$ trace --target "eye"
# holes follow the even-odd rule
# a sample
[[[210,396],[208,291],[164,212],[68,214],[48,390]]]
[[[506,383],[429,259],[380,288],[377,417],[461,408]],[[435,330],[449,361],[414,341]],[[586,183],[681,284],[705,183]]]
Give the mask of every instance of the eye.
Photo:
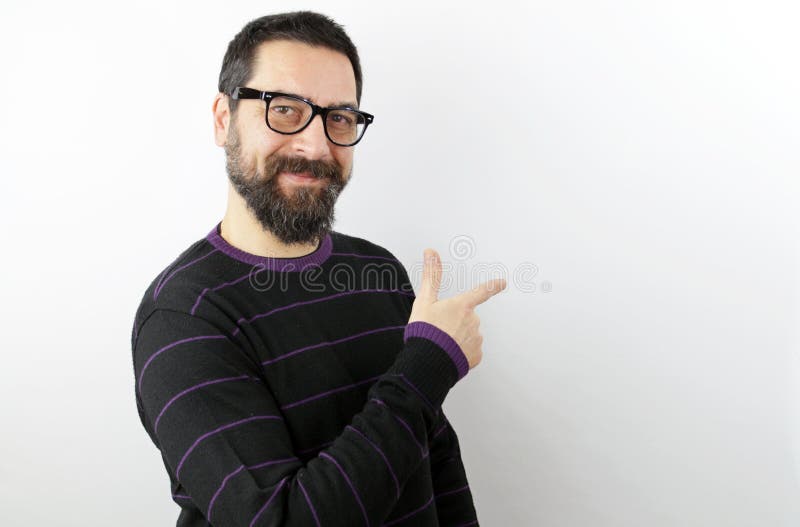
[[[330,116],[331,120],[338,124],[351,125],[354,120],[347,115],[340,113],[335,113]]]
[[[273,112],[281,114],[286,115],[294,111],[294,108],[293,108],[289,106],[272,106]]]

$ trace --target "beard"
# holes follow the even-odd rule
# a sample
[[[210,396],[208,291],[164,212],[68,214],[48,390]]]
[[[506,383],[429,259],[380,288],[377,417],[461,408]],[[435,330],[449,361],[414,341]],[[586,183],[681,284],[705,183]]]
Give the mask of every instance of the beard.
[[[272,154],[267,158],[263,171],[242,165],[240,140],[236,126],[232,120],[228,141],[224,147],[226,155],[226,169],[231,183],[262,227],[286,244],[307,243],[322,239],[330,231],[335,220],[334,207],[339,195],[346,185],[350,175],[346,180],[338,163]],[[293,185],[287,192],[278,184],[277,177],[281,172],[308,172],[316,178],[324,180],[322,184],[315,183]]]

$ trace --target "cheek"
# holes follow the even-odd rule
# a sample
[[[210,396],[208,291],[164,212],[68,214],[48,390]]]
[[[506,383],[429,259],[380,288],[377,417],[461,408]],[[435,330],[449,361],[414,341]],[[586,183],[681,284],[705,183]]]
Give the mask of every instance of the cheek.
[[[254,150],[251,148],[243,148],[240,152],[239,161],[242,168],[248,172],[251,172],[258,167],[259,171],[262,167],[258,159],[258,157],[254,155]]]
[[[342,169],[345,176],[349,173],[353,161],[353,157],[352,148],[347,151],[340,151],[335,154],[335,158]]]
[[[246,157],[246,163],[253,169],[257,170],[259,174],[264,174],[266,164],[270,157],[276,153],[276,149],[274,145],[258,144],[254,144],[244,157]]]

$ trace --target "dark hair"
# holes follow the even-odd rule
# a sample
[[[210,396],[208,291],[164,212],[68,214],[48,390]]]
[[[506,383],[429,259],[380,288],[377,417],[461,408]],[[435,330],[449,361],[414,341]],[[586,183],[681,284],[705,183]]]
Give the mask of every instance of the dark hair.
[[[218,91],[230,95],[236,86],[245,86],[252,76],[252,68],[257,47],[264,42],[279,40],[287,40],[305,43],[314,46],[322,46],[345,54],[349,59],[355,74],[357,102],[360,104],[362,89],[362,74],[357,49],[345,32],[343,27],[330,18],[321,14],[309,11],[298,11],[264,16],[253,20],[246,24],[238,34],[231,40],[225,53],[219,78]],[[235,112],[239,100],[229,99],[229,105],[231,113]]]

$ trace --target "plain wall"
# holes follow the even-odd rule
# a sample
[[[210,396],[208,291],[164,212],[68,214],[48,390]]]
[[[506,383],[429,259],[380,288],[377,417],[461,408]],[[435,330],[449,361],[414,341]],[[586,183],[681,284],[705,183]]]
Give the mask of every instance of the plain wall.
[[[343,24],[361,52],[365,80],[362,107],[377,117],[356,152],[353,178],[338,202],[336,230],[378,242],[402,259],[417,286],[422,250],[434,246],[450,271],[446,298],[501,272],[509,279],[509,289],[478,308],[484,340],[484,361],[450,392],[444,407],[460,438],[462,454],[482,525],[569,527],[679,526],[794,527],[800,523],[800,360],[798,356],[798,211],[800,159],[797,3],[682,0],[667,3],[608,0],[512,3],[356,2],[5,2],[0,20],[2,70],[0,127],[3,270],[0,467],[0,521],[3,525],[126,526],[174,524],[177,514],[161,458],[137,419],[129,338],[135,309],[149,281],[190,244],[206,234],[225,212],[224,152],[213,144],[211,107],[225,46],[245,22],[264,14],[301,8],[319,10]]]

